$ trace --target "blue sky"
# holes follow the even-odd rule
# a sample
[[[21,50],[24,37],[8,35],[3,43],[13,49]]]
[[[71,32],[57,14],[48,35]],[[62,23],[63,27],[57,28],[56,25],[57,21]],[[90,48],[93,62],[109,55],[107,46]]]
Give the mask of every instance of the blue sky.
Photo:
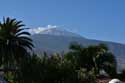
[[[125,32],[125,0],[1,0],[0,5],[0,18],[1,20],[3,16],[8,16],[16,18],[19,20],[22,20],[27,26],[28,27],[36,27],[50,25],[56,25],[68,30],[79,34],[85,37],[94,39],[110,41],[125,43],[125,36],[124,38]]]

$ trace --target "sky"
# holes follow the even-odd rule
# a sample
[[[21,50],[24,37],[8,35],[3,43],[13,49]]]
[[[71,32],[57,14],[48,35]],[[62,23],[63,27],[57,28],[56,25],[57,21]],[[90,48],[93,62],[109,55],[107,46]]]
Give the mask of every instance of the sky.
[[[70,31],[81,35],[84,37],[91,39],[103,40],[107,41],[111,41],[115,42],[124,43],[125,45],[125,0],[0,0],[0,21],[2,21],[3,16],[6,17],[10,17],[15,18],[18,20],[22,20],[25,25],[26,23],[26,27],[34,28],[39,27],[41,27],[49,25],[59,26],[59,27]]]

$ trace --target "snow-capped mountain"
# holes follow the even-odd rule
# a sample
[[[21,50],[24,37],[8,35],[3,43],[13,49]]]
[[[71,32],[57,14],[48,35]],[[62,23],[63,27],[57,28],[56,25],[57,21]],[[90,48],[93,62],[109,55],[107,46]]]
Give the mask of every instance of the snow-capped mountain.
[[[54,53],[56,52],[60,53],[62,52],[66,52],[70,49],[68,49],[71,42],[77,42],[83,45],[84,46],[92,45],[96,45],[100,43],[102,43],[107,44],[107,45],[112,53],[114,54],[118,63],[117,66],[118,64],[118,70],[120,71],[125,68],[125,45],[123,44],[111,42],[105,41],[94,40],[85,38],[74,33],[66,31],[67,30],[63,30],[59,28],[56,27],[58,26],[53,26],[49,25],[45,28],[41,27],[42,28],[38,27],[40,28],[34,28],[29,31],[32,33],[32,38],[34,42],[35,47],[34,50],[35,52],[39,54],[45,51],[50,53]]]
[[[41,27],[35,28],[28,30],[33,34],[42,34],[55,35],[56,37],[56,35],[60,36],[64,36],[77,37],[82,37],[80,35],[76,34],[73,33],[60,28],[56,26],[49,25],[46,27]]]

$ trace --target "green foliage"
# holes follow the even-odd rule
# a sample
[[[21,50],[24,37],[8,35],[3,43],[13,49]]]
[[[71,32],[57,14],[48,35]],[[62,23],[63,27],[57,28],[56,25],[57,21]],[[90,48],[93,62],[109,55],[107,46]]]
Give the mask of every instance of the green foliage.
[[[77,62],[76,62],[78,66],[78,67],[82,67],[87,69],[87,71],[91,71],[94,67],[95,73],[98,77],[99,73],[99,72],[101,69],[105,70],[111,77],[113,74],[113,77],[116,73],[116,62],[115,58],[112,53],[109,52],[107,46],[104,44],[94,45],[86,47],[84,47],[78,44],[71,44],[70,49],[72,50],[68,53],[68,57],[72,58],[70,57],[73,56],[71,57],[75,57],[75,58]]]
[[[96,77],[99,73],[100,68],[101,69],[104,69],[109,75],[113,75],[116,70],[116,64],[115,59],[111,53],[101,48],[100,45],[95,46],[83,47],[81,45],[80,50],[73,50],[68,53],[67,53],[64,55],[56,54],[49,56],[45,52],[44,55],[34,55],[36,54],[30,55],[30,54],[24,57],[21,64],[19,65],[18,69],[19,70],[15,72],[14,78],[16,82],[21,83],[84,83],[82,82],[89,83],[96,83]]]
[[[104,69],[109,75],[111,77],[116,77],[117,72],[115,71],[117,71],[116,68],[117,67],[116,60],[112,53],[109,52],[105,53],[104,53],[102,57],[101,55],[97,61],[97,64],[100,69]],[[101,63],[103,64],[100,64]]]
[[[0,22],[0,64],[4,69],[3,68],[4,73],[4,77],[7,78],[10,83],[15,83],[13,82],[20,83],[84,83],[82,82],[89,83],[95,83],[96,77],[97,76],[99,75],[99,71],[102,69],[106,71],[109,75],[114,76],[116,73],[116,62],[115,58],[112,53],[109,52],[107,46],[104,44],[95,45],[84,47],[82,45],[78,44],[71,44],[70,47],[71,51],[63,55],[57,54],[53,54],[55,55],[48,56],[45,52],[44,55],[30,55],[27,50],[29,49],[32,50],[33,44],[32,45],[32,40],[30,37],[30,33],[29,33],[24,30],[28,28],[21,28],[25,26],[22,23],[22,21],[17,21],[16,19],[12,19],[8,17],[7,18],[3,18],[3,22]],[[14,71],[9,71],[12,70]],[[124,71],[123,74],[124,76]]]
[[[13,78],[12,74],[9,74],[15,72],[18,68],[19,64],[22,62],[23,58],[27,55],[28,51],[27,51],[28,49],[32,50],[33,45],[32,43],[32,39],[30,37],[30,33],[25,31],[25,29],[29,29],[28,28],[24,28],[25,25],[21,23],[23,22],[21,21],[17,21],[16,19],[12,19],[8,17],[7,18],[3,18],[3,20],[4,21],[0,22],[0,67],[2,67],[3,68],[4,76],[9,79],[10,77],[12,80],[11,75]]]
[[[80,70],[78,70],[78,76],[79,80],[83,83],[96,83],[96,76],[95,73],[93,68],[92,70],[88,72],[85,68],[80,68]]]
[[[8,67],[9,66],[15,65],[15,63],[19,64],[18,63],[21,59],[21,58],[25,56],[27,52],[27,48],[30,49],[32,49],[33,45],[32,43],[32,39],[30,39],[30,33],[29,33],[24,30],[28,28],[21,28],[24,27],[24,24],[22,24],[22,21],[17,21],[16,19],[12,19],[8,17],[7,18],[3,18],[3,22],[0,22],[0,48],[1,46],[0,51],[0,58],[1,64]]]
[[[69,61],[63,58],[62,56],[58,55],[52,55],[51,57],[45,56],[39,57],[35,55],[34,55],[32,56],[31,56],[25,59],[24,60],[20,67],[20,71],[18,73],[17,78],[18,76],[19,83],[32,83],[30,82],[35,83],[70,83],[70,82],[74,83],[78,82],[77,73],[75,69],[73,64]]]

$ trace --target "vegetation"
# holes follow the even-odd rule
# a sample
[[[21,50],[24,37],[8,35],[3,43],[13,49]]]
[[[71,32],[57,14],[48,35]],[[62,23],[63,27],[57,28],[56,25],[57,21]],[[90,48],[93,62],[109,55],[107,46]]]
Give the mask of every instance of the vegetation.
[[[18,80],[21,80],[21,83],[25,83],[29,82],[34,83],[42,83],[40,82],[47,83],[81,83],[85,82],[87,83],[96,82],[96,76],[97,78],[100,74],[99,71],[103,69],[104,70],[110,75],[112,75],[116,73],[116,63],[115,59],[111,53],[110,53],[105,45],[101,44],[99,45],[93,46],[83,47],[80,45],[71,45],[72,49],[72,50],[64,55],[57,54],[49,56],[45,55],[47,54],[39,56],[35,55],[30,56],[24,59],[21,66],[20,67],[20,71],[18,74]],[[97,52],[97,56],[96,54]],[[77,50],[74,50],[75,49]],[[96,59],[93,59],[94,58]]]
[[[82,45],[76,44],[72,44],[70,47],[70,48],[72,51],[68,53],[68,57],[72,58],[70,57],[72,57],[73,60],[73,57],[75,61],[76,60],[78,67],[82,67],[87,69],[87,71],[89,71],[93,69],[93,67],[96,75],[97,76],[98,76],[100,71],[103,70],[105,70],[111,77],[114,73],[115,76],[116,72],[116,62],[115,58],[111,52],[109,52],[107,46],[103,44],[96,45],[92,46],[84,47]]]
[[[100,75],[100,71],[103,70],[111,76],[115,76],[116,72],[116,62],[115,58],[111,52],[110,53],[107,46],[103,44],[88,46],[85,47],[79,44],[71,44],[70,47],[71,50],[67,53],[63,55],[58,54],[54,54],[50,56],[48,56],[46,52],[44,55],[37,55],[32,53],[28,53],[29,49],[32,50],[33,46],[32,41],[32,39],[30,39],[30,33],[26,32],[24,26],[21,21],[17,21],[16,19],[12,19],[8,17],[3,19],[3,22],[0,22],[0,47],[1,45],[0,52],[0,65],[2,69],[3,67],[2,71],[4,71],[4,77],[11,83],[15,83],[13,82],[20,83],[84,83],[82,82],[89,83],[96,83],[96,78]]]
[[[0,54],[1,52],[0,57],[1,60],[0,64],[3,65],[5,66],[3,67],[13,66],[14,64],[18,64],[22,58],[23,57],[25,56],[27,52],[27,48],[32,49],[33,46],[32,41],[29,37],[30,35],[31,34],[23,30],[27,29],[25,28],[21,28],[25,25],[21,23],[23,22],[21,21],[17,21],[16,19],[12,19],[8,17],[9,18],[3,18],[3,22],[0,22],[0,48],[1,46],[0,50]]]
[[[41,60],[38,56],[34,55],[30,57],[30,58],[31,59],[27,58],[29,60],[24,60],[22,64],[20,69],[21,69],[18,75],[18,78],[22,80],[21,81],[20,83],[70,83],[68,82],[76,83],[78,82],[77,73],[74,68],[74,66],[71,62],[67,61],[63,58],[61,56],[55,55],[54,55],[50,57],[46,56],[42,56]]]
[[[27,51],[28,49],[32,50],[33,45],[32,43],[32,39],[30,39],[30,33],[29,33],[23,30],[28,29],[26,28],[21,28],[25,26],[26,25],[22,24],[22,21],[17,21],[16,19],[12,19],[8,17],[7,18],[3,18],[3,22],[0,22],[0,48],[1,46],[0,51],[0,65],[2,69],[2,71],[6,72],[5,73],[9,71],[14,71],[18,69],[19,64],[20,64],[22,59],[27,55],[28,51]]]

